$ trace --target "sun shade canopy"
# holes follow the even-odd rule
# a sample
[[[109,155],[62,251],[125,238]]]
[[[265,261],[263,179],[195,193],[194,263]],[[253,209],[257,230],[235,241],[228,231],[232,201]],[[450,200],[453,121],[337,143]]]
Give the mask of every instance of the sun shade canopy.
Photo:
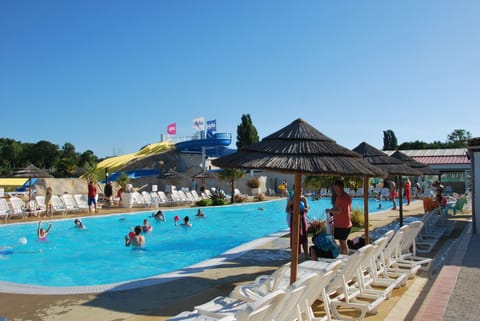
[[[213,165],[226,168],[265,169],[281,172],[292,173],[300,173],[310,175],[331,175],[354,176],[382,177],[387,176],[385,172],[363,160],[361,155],[339,145],[332,139],[323,134],[302,119],[298,119],[282,129],[264,138],[261,142],[247,146],[230,155],[225,156],[212,161]]]
[[[389,175],[396,176],[421,176],[422,172],[409,166],[398,159],[391,157],[379,150],[365,142],[362,142],[356,147],[352,150],[363,156],[364,160],[388,173]]]

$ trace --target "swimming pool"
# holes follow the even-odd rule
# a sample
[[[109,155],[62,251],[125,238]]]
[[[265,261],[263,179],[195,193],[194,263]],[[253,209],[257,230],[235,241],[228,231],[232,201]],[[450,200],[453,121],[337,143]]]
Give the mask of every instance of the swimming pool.
[[[284,209],[286,204],[286,199],[273,201],[204,208],[206,218],[195,218],[196,208],[165,210],[166,222],[156,223],[153,218],[149,219],[153,227],[153,231],[145,234],[147,244],[145,250],[134,250],[124,246],[124,237],[136,225],[141,225],[144,219],[149,217],[153,211],[82,218],[87,230],[75,229],[72,218],[43,222],[44,227],[53,221],[53,227],[46,241],[37,241],[36,232],[37,222],[5,225],[1,226],[0,247],[5,246],[18,245],[10,255],[0,255],[0,264],[2,271],[0,281],[22,285],[57,287],[72,287],[116,284],[150,277],[182,269],[221,254],[243,244],[287,229]],[[325,208],[331,207],[329,198],[310,202],[309,218],[323,218]],[[193,226],[189,228],[174,225],[173,216],[190,216]],[[369,206],[371,213],[377,208],[378,202],[371,200]],[[353,207],[363,208],[363,199],[355,200]],[[20,245],[16,242],[22,237],[26,237],[29,242],[25,245]],[[383,207],[387,208],[390,202],[385,202]],[[0,289],[5,285],[0,284]]]

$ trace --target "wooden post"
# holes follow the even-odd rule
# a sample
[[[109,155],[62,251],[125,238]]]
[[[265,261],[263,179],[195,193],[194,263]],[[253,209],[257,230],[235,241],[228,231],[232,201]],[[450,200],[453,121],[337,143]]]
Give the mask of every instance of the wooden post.
[[[300,214],[300,208],[301,184],[301,174],[295,172],[295,183],[294,192],[293,209],[291,231],[291,236],[292,240],[291,245],[291,264],[290,283],[292,284],[296,281],[298,268],[299,248],[299,236]]]

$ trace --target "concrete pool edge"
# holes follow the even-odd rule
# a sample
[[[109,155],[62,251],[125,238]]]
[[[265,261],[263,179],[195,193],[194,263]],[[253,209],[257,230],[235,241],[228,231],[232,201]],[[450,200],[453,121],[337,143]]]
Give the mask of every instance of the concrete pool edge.
[[[161,284],[190,276],[203,270],[215,267],[242,255],[251,250],[280,238],[289,233],[288,228],[270,235],[248,242],[233,248],[217,256],[173,272],[161,274],[146,278],[108,284],[98,285],[76,286],[57,287],[41,286],[0,281],[0,293],[13,294],[57,295],[78,294],[98,294],[98,293],[130,290],[143,287]]]

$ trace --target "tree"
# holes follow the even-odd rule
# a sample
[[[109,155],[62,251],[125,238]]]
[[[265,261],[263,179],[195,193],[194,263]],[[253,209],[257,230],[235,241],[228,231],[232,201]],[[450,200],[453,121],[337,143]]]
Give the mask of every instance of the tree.
[[[231,203],[235,203],[235,180],[242,178],[245,174],[246,173],[242,170],[238,169],[232,169],[229,168],[225,169],[219,173],[219,178],[225,181],[229,181],[231,186]]]
[[[321,190],[319,189],[324,188],[331,189],[333,185],[336,180],[339,179],[337,176],[332,176],[326,175],[328,176],[321,175],[323,176],[306,176],[303,184],[305,188],[315,190]]]
[[[249,114],[243,114],[241,120],[241,124],[237,126],[237,140],[236,144],[237,148],[239,148],[253,144],[259,142],[259,137],[256,129],[252,122],[251,118]]]
[[[94,151],[88,150],[80,154],[80,155],[78,159],[78,166],[81,167],[85,167],[86,164],[90,164],[96,166],[97,162],[98,164],[98,159],[93,152]]]
[[[461,145],[458,147],[466,147],[467,145],[467,141],[472,138],[472,134],[468,131],[463,129],[455,129],[452,133],[448,135],[448,138],[447,143],[454,145]]]
[[[384,143],[383,150],[395,150],[398,148],[398,144],[397,139],[393,131],[389,129],[390,130],[383,131],[384,136],[383,141]]]
[[[75,148],[73,144],[69,143],[65,143],[62,147],[62,149],[60,152],[60,159],[57,165],[57,172],[58,176],[63,177],[71,177],[76,176],[77,172],[77,166],[79,157],[77,153],[75,152]]]
[[[21,164],[23,150],[23,146],[21,143],[9,138],[0,138],[0,161],[1,173],[5,175],[11,174],[14,169],[21,167],[26,164]]]

